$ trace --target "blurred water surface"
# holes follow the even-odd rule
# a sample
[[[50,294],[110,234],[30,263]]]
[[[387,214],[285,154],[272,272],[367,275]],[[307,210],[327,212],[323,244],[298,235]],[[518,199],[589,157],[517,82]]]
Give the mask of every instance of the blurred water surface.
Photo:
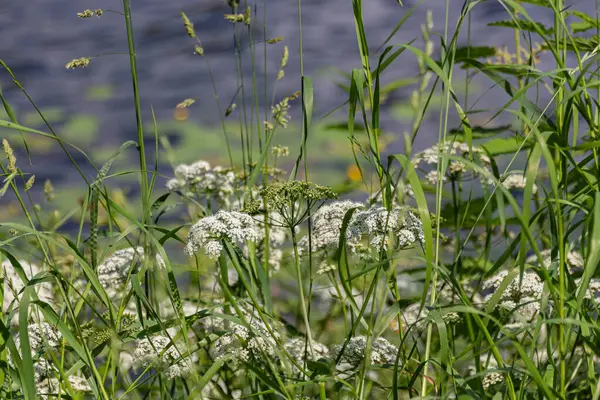
[[[99,116],[101,144],[115,144],[136,139],[135,119],[124,21],[121,15],[107,11],[101,18],[77,19],[76,14],[86,8],[121,9],[120,1],[101,1],[67,2],[59,0],[0,1],[0,57],[12,70],[39,107],[58,107],[68,114],[84,113]],[[193,54],[193,42],[185,35],[179,14],[183,10],[194,23],[214,71],[220,97],[226,105],[238,89],[231,25],[222,16],[229,11],[225,0],[143,0],[132,0],[132,8],[137,48],[142,104],[145,120],[149,120],[151,105],[159,119],[171,119],[174,106],[186,97],[198,98],[198,103],[191,110],[190,118],[211,126],[219,121],[205,63]],[[305,72],[314,79],[316,115],[321,116],[345,101],[343,92],[335,86],[336,77],[329,68],[334,67],[347,72],[360,66],[350,0],[302,0]],[[258,1],[258,15],[254,30],[257,40],[261,40],[264,23],[268,37],[284,36],[291,53],[285,77],[277,86],[281,96],[300,89],[299,66],[297,4],[295,0],[267,1],[265,18],[265,2]],[[415,1],[405,0],[402,8],[393,0],[369,0],[363,2],[366,29],[372,48],[378,47]],[[490,21],[510,18],[499,1],[488,0],[474,7],[471,23],[471,40],[474,45],[510,45],[513,39],[511,30],[487,27]],[[436,31],[443,34],[446,15],[446,2],[441,0],[424,0],[390,43],[405,43],[420,36],[421,25],[425,23],[427,9],[432,11]],[[35,156],[30,171],[60,181],[76,179],[76,172],[67,166],[66,157]],[[9,76],[2,70],[0,84],[15,110],[32,110],[27,100],[12,83]],[[406,53],[386,74],[386,80],[414,75],[417,67],[413,57]],[[439,122],[431,118],[422,128],[415,147],[421,148],[436,140]],[[266,69],[271,83],[279,65],[282,44],[269,47]],[[108,86],[115,90],[108,101],[91,101],[86,95],[89,87]],[[94,59],[88,68],[68,72],[64,64],[75,58],[107,54]],[[451,0],[448,19],[452,28],[456,23],[464,1]],[[568,1],[570,7],[595,15],[593,0]],[[529,7],[532,15],[542,23],[552,24],[552,16],[539,8]],[[386,128],[399,134],[408,126],[401,126],[386,114],[384,121]],[[499,107],[506,98],[489,96],[479,107]],[[259,72],[264,70],[264,59],[260,53],[255,62]],[[245,54],[243,70],[251,73],[250,58]],[[400,92],[391,101],[410,97],[410,91]],[[466,28],[460,40],[466,42]],[[199,133],[198,146],[203,144]]]

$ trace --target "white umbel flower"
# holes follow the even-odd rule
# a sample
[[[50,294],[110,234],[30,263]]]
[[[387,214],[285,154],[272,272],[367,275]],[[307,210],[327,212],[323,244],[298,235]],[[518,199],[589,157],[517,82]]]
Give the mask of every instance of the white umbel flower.
[[[116,251],[99,265],[97,269],[98,280],[105,290],[109,298],[116,299],[122,297],[128,286],[128,279],[132,270],[140,266],[143,261],[144,255],[144,249],[141,247],[133,247]],[[160,267],[164,267],[164,262],[160,255],[156,255],[156,265]]]
[[[181,164],[175,168],[175,177],[167,182],[167,188],[172,191],[177,191],[182,192],[184,196],[189,197],[197,196],[201,197],[210,196],[224,203],[228,202],[235,189],[235,175],[232,171],[219,166],[211,167],[209,163],[205,161],[198,161],[191,164]]]
[[[3,296],[4,296],[2,311],[5,313],[18,307],[18,303],[22,297],[22,292],[25,287],[22,279],[17,273],[9,260],[5,260],[1,265],[4,284]],[[51,305],[54,304],[52,285],[50,282],[43,282],[35,285],[34,289],[40,300]],[[25,276],[29,279],[41,272],[41,268],[35,264],[30,263],[24,260],[19,260],[19,263],[23,269]],[[33,313],[32,316],[36,317],[38,313]]]
[[[515,189],[520,190],[524,190],[526,186],[526,177],[521,173],[512,173],[504,178],[502,184],[506,189],[510,190]],[[532,192],[533,194],[537,193],[538,188],[537,185],[533,182]]]
[[[344,370],[347,367],[354,368],[358,367],[365,357],[367,341],[366,336],[358,336],[350,339],[344,350],[339,362]],[[370,360],[371,364],[395,364],[398,348],[385,339],[380,337],[371,341],[371,351]],[[335,346],[332,350],[332,358],[337,360],[345,342]]]
[[[566,263],[567,269],[570,273],[581,272],[584,267],[584,261],[583,257],[580,252],[573,250],[569,250],[566,255]],[[551,267],[553,261],[552,258],[552,249],[546,249],[540,252],[542,258],[542,266],[548,269]],[[529,264],[535,265],[539,265],[539,258],[534,254],[525,260]],[[558,263],[558,259],[554,260]]]
[[[322,207],[315,213],[313,217],[311,245],[313,251],[318,251],[325,250],[336,249],[338,248],[343,220],[348,211],[353,208],[359,209],[355,213],[360,209],[364,209],[364,205],[360,203],[351,201],[336,201],[328,204]],[[304,237],[299,245],[303,253],[308,252],[308,237]]]
[[[350,246],[356,245],[364,238],[370,239],[370,247],[377,250],[382,249],[387,251],[388,245],[388,239],[390,235],[394,236],[396,249],[401,249],[410,246],[417,242],[424,244],[424,234],[421,221],[409,210],[405,207],[399,206],[394,206],[390,212],[386,208],[379,206],[374,206],[366,210],[357,212],[351,220],[346,233],[348,242]]]
[[[435,145],[421,152],[416,154],[412,161],[414,167],[425,172],[427,181],[431,184],[438,184],[440,177],[437,170],[438,159],[441,159],[442,152],[450,156],[460,157],[477,162],[479,166],[487,170],[491,173],[491,161],[482,148],[473,145],[470,150],[467,143],[447,141],[442,145]],[[465,163],[457,160],[450,160],[445,175],[441,177],[444,182],[448,179],[454,180],[459,176],[463,177],[469,172]],[[427,167],[436,166],[433,171],[425,171]],[[486,179],[485,183],[489,183]]]
[[[330,350],[324,344],[313,341],[312,344],[313,354],[311,357],[310,347],[307,347],[307,341],[303,338],[295,337],[287,340],[284,346],[285,349],[292,358],[300,365],[304,365],[306,359],[313,361],[315,361],[327,356]],[[293,364],[292,369],[294,372],[298,372],[297,367]]]
[[[542,293],[543,295],[544,284],[537,274],[526,270],[522,278],[517,274],[503,291],[496,306],[497,308],[511,313],[511,316],[514,322],[508,325],[508,328],[519,327],[531,321],[536,318],[540,310]],[[485,295],[485,300],[487,303],[499,289],[501,284],[508,274],[508,271],[503,271],[485,281],[482,287]]]
[[[247,241],[257,242],[259,238],[258,230],[256,221],[249,215],[244,213],[233,211],[221,211],[212,216],[204,217],[192,226],[188,234],[188,242],[185,248],[185,253],[191,256],[203,248],[208,257],[214,259],[218,258],[223,249],[222,240],[228,240],[239,247],[243,247]]]
[[[142,365],[143,367],[147,367],[151,365],[158,368],[165,368],[168,379],[174,379],[178,377],[185,377],[193,370],[191,357],[185,357],[185,352],[180,350],[169,338],[161,335],[157,335],[137,340],[133,356],[135,363]]]

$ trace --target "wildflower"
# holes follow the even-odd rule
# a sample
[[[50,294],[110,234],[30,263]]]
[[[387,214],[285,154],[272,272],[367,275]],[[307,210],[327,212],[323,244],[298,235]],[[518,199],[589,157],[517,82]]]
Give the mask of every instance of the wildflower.
[[[280,226],[272,225],[268,226],[268,237],[265,237],[266,234],[268,221],[266,215],[262,215],[261,217],[255,217],[257,232],[257,238],[256,243],[258,243],[257,249],[257,256],[262,259],[266,251],[265,247],[268,246],[268,265],[272,268],[271,272],[277,272],[280,268],[281,263],[283,256],[282,248],[285,242],[287,230]],[[247,254],[247,249],[245,249],[245,254]]]
[[[178,165],[175,169],[175,177],[167,182],[167,188],[172,191],[176,191],[181,192],[183,196],[188,197],[212,198],[222,203],[228,203],[230,195],[233,194],[235,185],[235,175],[232,171],[219,166],[211,167],[209,163],[205,161],[198,161],[192,164],[184,164]]]
[[[144,250],[141,246],[134,248],[128,248],[116,251],[99,265],[97,271],[98,279],[100,283],[104,288],[109,298],[116,299],[121,298],[126,290],[129,283],[129,277],[132,271],[139,267],[143,261],[144,255]],[[164,262],[158,254],[156,257],[156,264],[161,267],[164,266]]]
[[[323,275],[333,271],[337,270],[337,266],[331,263],[328,263],[324,262],[322,263],[321,263],[317,271],[316,272],[317,275]]]
[[[571,250],[566,253],[566,264],[567,270],[571,273],[575,273],[583,271],[584,265],[584,260],[580,252]],[[542,257],[542,262],[541,266],[545,267],[546,269],[550,268],[553,262],[552,257],[552,249],[546,249],[540,252],[540,254]],[[526,259],[527,264],[538,265],[539,263],[537,255],[534,254]],[[554,260],[558,265],[558,259]]]
[[[136,346],[133,355],[134,362],[140,364],[145,368],[152,366],[166,369],[166,374],[169,379],[174,379],[178,377],[184,377],[193,371],[192,362],[191,358],[182,356],[184,353],[167,337],[160,335],[140,339],[135,342]]]
[[[360,203],[351,201],[336,201],[323,206],[314,215],[312,221],[312,229],[311,244],[313,252],[335,252],[338,248],[341,232],[344,217],[350,209],[361,209],[365,207]],[[308,235],[300,240],[299,244],[300,254],[306,254],[310,251],[309,246]]]
[[[415,155],[412,161],[414,167],[423,170],[425,166],[437,166],[439,157],[444,153],[450,156],[460,157],[477,162],[483,168],[491,173],[491,160],[481,147],[473,146],[470,150],[468,144],[459,142],[451,142],[447,141],[442,145],[435,145]],[[468,171],[465,163],[457,160],[450,160],[445,176],[440,177],[437,168],[432,171],[427,172],[426,177],[427,181],[431,184],[437,184],[441,178],[444,183],[447,179],[456,180],[460,177],[464,178]]]
[[[308,347],[305,339],[296,337],[287,340],[284,347],[287,352],[298,364],[303,365],[307,358],[312,361],[316,361],[327,356],[330,350],[324,344],[313,341],[312,343],[313,355],[311,356],[310,348]],[[296,366],[291,367],[295,372],[298,372]]]
[[[276,181],[271,183],[259,192],[270,206],[274,207],[281,219],[277,224],[290,228],[294,228],[305,220],[308,216],[309,212],[320,206],[324,200],[336,198],[337,196],[330,188],[312,183],[303,181],[296,181],[282,182]]]
[[[2,141],[3,149],[4,147],[5,156],[8,161],[8,163],[7,168],[10,173],[15,173],[17,169],[16,166],[16,158],[13,150],[9,143],[6,139],[3,139]]]
[[[44,358],[39,358],[34,364],[34,378],[36,387],[36,391],[39,397],[44,400],[54,398],[55,393],[61,395],[65,394],[61,387],[62,386],[60,381],[55,377],[60,375],[58,369]],[[85,377],[71,375],[67,377],[68,383],[71,389],[78,392],[91,392],[91,387]]]
[[[268,329],[265,323],[257,312],[252,306],[242,303],[240,307],[247,325],[233,325],[230,332],[226,333],[218,338],[213,344],[209,350],[210,356],[215,360],[227,357],[234,366],[240,363],[253,361],[257,362],[265,358],[263,357],[274,358],[277,351],[277,344],[275,339],[280,337],[277,331],[278,324],[274,324]]]
[[[4,283],[2,311],[5,313],[17,307],[21,299],[25,284],[15,269],[10,261],[7,260],[2,262],[1,267],[2,279]],[[54,299],[52,285],[49,281],[35,284],[34,289],[37,295],[40,300],[49,304],[54,304]],[[19,262],[28,280],[41,272],[41,268],[35,264],[29,263],[24,260],[20,260]],[[15,322],[19,316],[15,315]]]
[[[517,189],[524,190],[526,185],[526,181],[525,176],[519,173],[514,173],[505,177],[501,184],[508,190]],[[537,193],[537,186],[534,182],[532,189],[533,194]]]
[[[364,336],[358,336],[350,339],[344,349],[344,344],[336,345],[332,350],[332,358],[339,359],[339,363],[354,368],[358,367],[365,357],[367,338]],[[372,340],[371,345],[370,363],[378,365],[381,364],[394,364],[397,356],[398,348],[382,337]],[[343,354],[339,355],[343,348]]]
[[[84,68],[88,66],[92,58],[88,57],[84,57],[77,59],[73,59],[73,60],[66,64],[66,69],[69,69]]]
[[[181,12],[181,16],[183,21],[186,32],[189,37],[192,38],[196,37],[196,35],[193,24],[192,23],[184,12]]]
[[[241,248],[248,241],[257,242],[258,238],[257,227],[256,221],[248,214],[233,211],[229,212],[220,210],[216,215],[203,218],[192,226],[188,234],[188,242],[185,248],[185,253],[191,256],[196,253],[199,249],[203,249],[209,258],[217,259],[223,249],[222,240],[228,240]]]
[[[520,280],[519,274],[515,276],[502,293],[496,307],[501,310],[508,311],[514,323],[510,324],[510,328],[522,326],[523,323],[528,323],[537,316],[540,310],[540,300],[543,293],[544,283],[535,272],[526,271]],[[503,271],[483,283],[483,289],[485,297],[484,299],[487,303],[497,291],[504,280],[508,275],[508,271]]]
[[[92,10],[88,9],[86,9],[86,10],[80,13],[77,13],[77,17],[80,18],[84,19],[93,17],[94,13]]]
[[[424,234],[421,221],[409,210],[405,207],[401,206],[394,206],[389,212],[386,208],[379,206],[374,206],[366,210],[356,212],[348,226],[347,235],[348,243],[352,246],[358,244],[363,237],[370,238],[370,246],[375,249],[382,250],[387,250],[388,246],[388,239],[391,233],[394,237],[394,248],[399,249],[407,247],[417,242],[424,244]]]
[[[289,148],[286,146],[276,145],[278,146],[275,146],[271,149],[274,156],[275,155],[277,157],[284,157],[289,155]]]
[[[189,98],[188,98],[177,104],[176,108],[186,108],[190,106],[195,103],[195,99]]]

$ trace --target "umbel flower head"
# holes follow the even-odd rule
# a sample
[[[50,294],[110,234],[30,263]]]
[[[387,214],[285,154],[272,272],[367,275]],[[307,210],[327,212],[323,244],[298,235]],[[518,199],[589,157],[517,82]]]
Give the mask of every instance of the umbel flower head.
[[[1,265],[1,272],[4,283],[3,292],[3,297],[2,311],[5,313],[17,308],[21,299],[25,285],[23,281],[9,260],[4,260]],[[54,298],[51,282],[43,282],[35,285],[34,289],[40,300],[49,304],[54,304]],[[19,263],[28,280],[41,272],[41,268],[35,264],[28,262],[20,259]],[[37,317],[39,313],[32,313],[32,316]],[[15,316],[15,323],[19,315]]]
[[[544,283],[535,272],[525,271],[521,279],[517,273],[502,292],[496,308],[504,313],[508,313],[512,322],[504,327],[510,328],[523,326],[523,324],[531,322],[539,313],[541,305],[541,299],[544,287]],[[484,301],[488,302],[492,297],[499,290],[502,283],[508,275],[508,271],[503,271],[484,282],[483,287]]]
[[[505,177],[502,181],[502,185],[509,190],[524,190],[526,186],[527,182],[526,181],[526,177],[521,173],[511,173]],[[537,193],[538,188],[536,184],[533,182],[532,191],[533,194]]]
[[[166,374],[169,379],[174,379],[178,377],[184,377],[193,371],[192,361],[189,357],[185,357],[185,352],[179,349],[179,347],[168,338],[161,335],[155,335],[155,336],[143,338],[136,341],[136,347],[133,355],[134,363],[140,364],[145,368],[151,366],[166,369]]]
[[[234,172],[219,166],[211,167],[209,163],[205,161],[198,161],[192,164],[184,164],[178,165],[175,169],[175,177],[167,182],[167,188],[171,191],[181,192],[183,196],[199,200],[206,199],[213,199],[223,204],[227,204],[231,195],[234,193],[235,183],[235,176]]]
[[[582,272],[584,267],[584,261],[583,257],[579,251],[569,250],[566,255],[566,266],[568,271],[572,274]],[[558,266],[558,252],[556,255],[557,258],[554,260],[552,258],[552,249],[546,249],[541,251],[542,261],[541,265],[540,265],[538,256],[534,254],[526,259],[527,264],[536,265],[549,269],[552,265],[554,261]]]
[[[57,377],[60,376],[58,369],[45,358],[40,358],[33,363],[34,371],[34,379],[37,393],[39,398],[44,400],[57,398],[54,395],[63,395],[67,394],[63,389],[66,385],[61,383]],[[77,392],[91,392],[91,387],[85,377],[70,375],[67,379],[71,389]]]
[[[390,210],[380,206],[374,206],[368,209],[356,212],[349,224],[346,234],[348,243],[354,251],[362,252],[360,245],[362,239],[368,239],[370,249],[387,251],[389,244],[393,244],[394,249],[403,249],[417,242],[424,244],[424,234],[422,224],[419,218],[412,213],[407,207],[397,205]],[[394,242],[388,243],[390,236]]]
[[[441,159],[442,153],[452,156],[461,157],[467,160],[473,161],[491,173],[491,160],[481,147],[473,146],[470,150],[468,144],[454,141],[452,142],[448,141],[441,146],[435,145],[415,155],[412,161],[415,168],[423,170],[426,174],[427,181],[432,185],[437,184],[440,178],[437,168],[438,160]],[[441,177],[443,182],[450,180],[464,179],[468,177],[467,173],[469,172],[465,163],[457,160],[450,160],[445,176]],[[433,170],[426,168],[432,166],[437,167]]]
[[[351,338],[344,349],[344,343],[335,346],[332,350],[332,358],[336,360],[339,358],[339,363],[342,367],[342,369],[354,368],[358,367],[365,358],[367,342],[365,335]],[[398,348],[385,339],[380,337],[371,341],[371,346],[370,363],[375,365],[388,364],[394,364],[397,356]],[[343,352],[340,357],[342,350]]]
[[[324,344],[313,341],[312,343],[313,355],[311,356],[310,350],[305,339],[300,337],[296,337],[287,340],[284,346],[285,349],[289,354],[298,364],[303,365],[307,359],[315,362],[321,358],[326,357],[329,353],[329,349]],[[295,364],[292,368],[294,372],[298,372]]]
[[[98,280],[105,290],[109,298],[113,299],[117,299],[122,297],[127,288],[129,278],[131,271],[140,266],[144,259],[144,249],[141,247],[129,248],[116,251],[99,265],[97,270]],[[164,267],[164,261],[158,254],[155,260],[158,267]]]
[[[281,221],[272,220],[278,224],[290,228],[294,228],[305,220],[309,214],[321,205],[326,200],[338,197],[330,188],[312,183],[303,181],[288,181],[286,182],[274,181],[264,188],[260,192],[267,204],[278,212],[281,217]]]
[[[278,329],[281,325],[275,321],[271,321],[269,330],[255,309],[251,306],[245,303],[238,303],[247,325],[234,324],[229,331],[218,338],[212,345],[209,350],[209,354],[215,361],[226,357],[234,367],[241,363],[254,362],[261,362],[267,358],[274,359],[277,352],[277,344],[275,340],[279,338]],[[270,333],[273,332],[274,336]]]
[[[227,240],[241,248],[245,245],[247,241],[257,242],[258,238],[258,230],[256,221],[249,215],[244,213],[233,211],[221,211],[214,215],[203,218],[193,225],[188,234],[188,241],[185,250],[186,254],[193,255],[201,249],[203,249],[208,257],[214,259],[218,258],[223,248],[222,240]]]

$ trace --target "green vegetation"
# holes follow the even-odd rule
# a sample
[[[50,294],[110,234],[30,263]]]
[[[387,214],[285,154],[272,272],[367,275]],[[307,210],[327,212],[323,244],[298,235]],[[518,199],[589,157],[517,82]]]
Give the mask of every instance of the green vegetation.
[[[115,148],[100,142],[99,118],[89,114],[70,115],[57,108],[41,109],[19,115],[0,91],[0,125],[4,155],[0,198],[14,200],[0,207],[1,296],[3,311],[0,326],[0,397],[4,399],[66,398],[79,399],[390,399],[423,398],[496,399],[600,399],[600,254],[599,123],[600,20],[558,0],[494,0],[506,10],[506,18],[489,25],[514,35],[509,47],[471,46],[470,21],[484,0],[464,0],[458,21],[448,19],[455,2],[446,0],[446,25],[438,30],[429,16],[412,42],[395,43],[395,34],[425,0],[410,8],[390,2],[403,16],[384,43],[370,43],[362,15],[369,2],[352,0],[360,66],[341,73],[339,113],[313,109],[316,89],[304,71],[302,48],[302,0],[297,1],[300,42],[300,77],[286,75],[289,38],[273,38],[261,23],[268,12],[266,2],[228,1],[239,90],[231,104],[222,103],[195,17],[182,14],[182,35],[187,34],[196,59],[206,67],[222,122],[218,128],[202,127],[187,118],[189,110],[203,105],[187,98],[175,107],[174,121],[156,120],[153,109],[141,109],[130,1],[124,0],[122,11],[84,10],[78,18],[122,18],[125,24],[138,137]],[[80,187],[54,187],[51,181],[37,182],[26,159],[49,149],[62,152],[81,179]],[[409,127],[403,134],[404,152],[395,154],[389,145],[399,137],[385,131],[382,116],[387,110]],[[422,123],[434,119],[438,126],[437,138],[426,150],[412,151],[423,136],[432,142]],[[390,69],[412,62],[419,66],[417,75],[396,80],[387,79]],[[113,88],[99,85],[88,89],[89,101],[110,101]],[[281,55],[279,71],[258,71],[257,58]],[[94,58],[85,55],[66,64],[67,69],[94,68]],[[502,107],[482,110],[478,104],[503,91]],[[297,80],[297,93],[279,93],[277,81]],[[408,102],[385,104],[397,91],[413,91]],[[541,11],[554,14],[554,24],[546,27],[534,17]],[[30,97],[8,65],[0,64],[25,96]],[[79,160],[95,167],[94,177],[87,176]],[[476,90],[474,79],[492,87],[494,92]],[[301,119],[290,121],[289,112],[300,109]],[[466,31],[466,44],[457,40]]]

